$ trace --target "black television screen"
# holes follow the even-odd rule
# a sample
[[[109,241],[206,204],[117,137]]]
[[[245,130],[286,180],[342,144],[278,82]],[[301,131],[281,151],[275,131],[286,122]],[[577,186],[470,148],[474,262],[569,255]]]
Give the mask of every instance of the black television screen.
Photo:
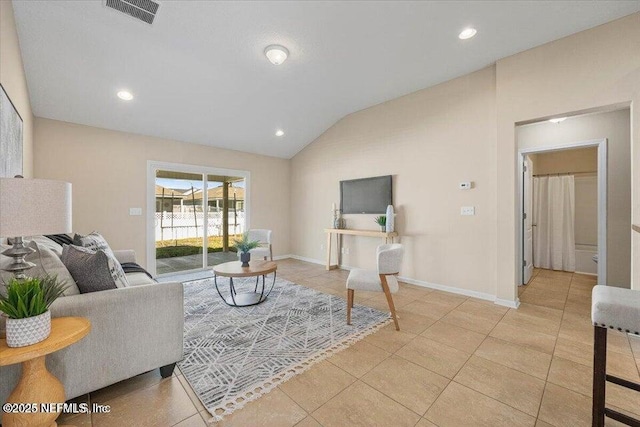
[[[383,176],[359,179],[340,181],[341,196],[340,205],[342,214],[384,214],[388,205],[392,204],[392,175]]]

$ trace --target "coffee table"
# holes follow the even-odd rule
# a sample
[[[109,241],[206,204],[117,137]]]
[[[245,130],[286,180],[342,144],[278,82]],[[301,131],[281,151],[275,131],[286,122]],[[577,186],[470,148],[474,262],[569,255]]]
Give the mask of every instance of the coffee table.
[[[217,291],[220,296],[227,305],[235,307],[245,307],[259,304],[265,301],[275,285],[276,277],[277,263],[270,261],[257,260],[251,261],[249,267],[243,267],[240,261],[227,262],[213,267],[214,276],[214,283]],[[237,293],[234,283],[234,278],[247,278],[250,277],[256,277],[256,281],[253,293],[249,292]],[[218,276],[229,278],[229,296],[225,297],[220,291],[217,280]],[[265,277],[273,272],[273,281],[269,290],[265,293]],[[260,276],[262,276],[261,290],[258,292],[260,280]]]

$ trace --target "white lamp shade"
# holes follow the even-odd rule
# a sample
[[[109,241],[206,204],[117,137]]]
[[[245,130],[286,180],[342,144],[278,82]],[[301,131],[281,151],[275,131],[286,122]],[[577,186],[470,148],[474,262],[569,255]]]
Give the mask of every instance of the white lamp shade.
[[[64,182],[40,179],[10,178],[0,178],[0,237],[17,237],[49,234],[68,233],[72,231],[72,184]]]

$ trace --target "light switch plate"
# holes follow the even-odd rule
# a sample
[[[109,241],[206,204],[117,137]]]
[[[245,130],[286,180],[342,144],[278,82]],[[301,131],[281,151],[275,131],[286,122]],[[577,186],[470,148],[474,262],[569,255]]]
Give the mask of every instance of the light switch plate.
[[[130,208],[129,211],[129,215],[132,216],[141,216],[142,214],[142,208]]]
[[[467,206],[465,207],[461,207],[461,215],[466,216],[471,216],[475,215],[475,207],[471,206]]]

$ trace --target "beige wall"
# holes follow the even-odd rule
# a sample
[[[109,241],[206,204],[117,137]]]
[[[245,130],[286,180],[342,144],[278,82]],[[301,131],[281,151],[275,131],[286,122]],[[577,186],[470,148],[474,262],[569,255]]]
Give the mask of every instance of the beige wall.
[[[28,177],[33,177],[33,116],[29,96],[15,24],[12,3],[8,1],[0,1],[0,82],[22,118],[23,122],[23,176]]]
[[[535,158],[533,174],[536,175],[567,173],[582,173],[597,172],[597,147],[590,147],[588,148],[558,151],[536,154],[531,157]],[[539,125],[530,125],[531,129],[524,132],[521,127],[517,128],[519,142],[524,140],[524,134],[536,138],[536,134],[540,129]],[[568,142],[573,142],[573,139],[564,139]],[[630,130],[627,126],[627,134]]]
[[[629,288],[631,273],[631,176],[630,109],[626,108],[618,111],[586,115],[568,119],[558,124],[544,122],[516,127],[516,140],[519,148],[548,147],[576,142],[607,138],[607,160],[608,173],[607,194],[607,273],[606,284]],[[543,154],[537,154],[534,173],[580,172],[597,170],[597,148],[579,150],[569,150]],[[578,209],[576,212],[576,243],[579,236],[580,225]],[[576,206],[578,203],[578,184],[576,182]]]
[[[497,62],[497,112],[498,146],[497,150],[498,214],[498,294],[500,298],[512,300],[516,299],[517,255],[517,216],[516,159],[517,147],[514,127],[518,123],[576,112],[582,112],[610,105],[635,105],[631,110],[631,139],[632,183],[640,182],[640,113],[635,106],[640,100],[640,12],[621,19],[506,58]],[[632,287],[640,288],[640,234],[634,233],[632,245]],[[640,224],[640,188],[635,184],[632,188],[632,221]]]
[[[251,172],[251,200],[250,225],[254,228],[268,228],[273,230],[274,256],[289,254],[289,179],[290,173],[288,160],[120,132],[40,118],[35,119],[35,165],[36,177],[64,180],[73,183],[73,224],[75,232],[86,233],[97,230],[103,233],[112,246],[118,249],[131,248],[136,250],[140,263],[146,266],[146,219],[147,161],[151,160],[184,164],[244,170]],[[139,207],[143,209],[143,216],[129,216],[129,207]]]
[[[496,140],[495,117],[495,68],[490,67],[468,75],[370,108],[345,117],[292,159],[292,253],[303,257],[323,261],[325,254],[322,245],[327,244],[323,229],[332,225],[331,204],[339,201],[339,180],[389,174],[393,175],[394,205],[397,211],[396,224],[406,250],[401,276],[428,283],[460,288],[492,296],[496,294],[495,148]],[[375,268],[375,247],[381,242],[377,239],[346,236],[343,245],[351,252],[343,257],[343,265]],[[346,215],[348,228],[376,229],[373,219],[376,215]],[[461,206],[476,206],[476,216],[460,216]],[[462,191],[457,188],[460,181],[472,181],[476,184],[472,190]]]

